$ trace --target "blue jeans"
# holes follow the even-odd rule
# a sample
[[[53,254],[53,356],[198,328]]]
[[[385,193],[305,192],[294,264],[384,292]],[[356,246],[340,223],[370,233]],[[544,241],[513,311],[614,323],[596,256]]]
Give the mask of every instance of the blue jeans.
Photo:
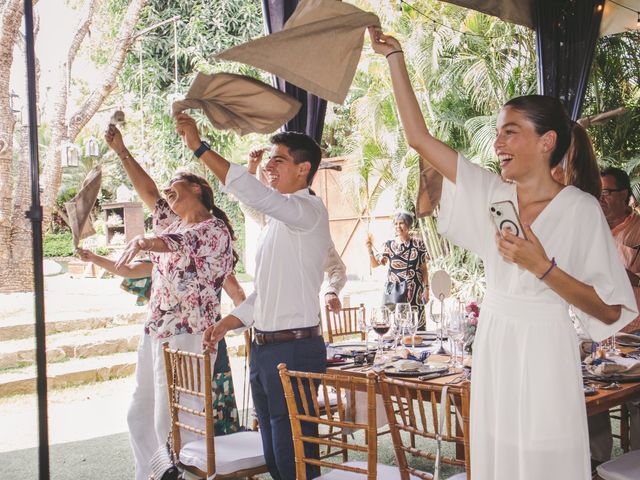
[[[250,379],[252,394],[261,433],[265,458],[270,473],[274,480],[296,480],[292,432],[284,392],[277,368],[278,364],[285,362],[289,370],[323,373],[326,371],[326,349],[323,337],[319,336],[310,338],[275,344],[258,345],[254,342],[251,350]],[[302,423],[303,435],[317,435],[317,426]],[[305,445],[305,456],[318,457],[318,446]],[[311,479],[320,475],[319,467],[307,466],[307,478]]]

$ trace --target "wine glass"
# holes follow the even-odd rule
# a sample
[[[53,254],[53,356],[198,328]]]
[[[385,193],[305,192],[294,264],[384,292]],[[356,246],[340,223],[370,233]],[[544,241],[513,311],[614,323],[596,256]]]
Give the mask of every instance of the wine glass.
[[[411,305],[408,303],[398,303],[395,307],[395,318],[396,334],[397,344],[402,344],[402,338],[405,334],[405,331],[410,320],[411,314]]]
[[[416,306],[411,307],[411,311],[409,319],[408,324],[409,331],[411,335],[412,345],[412,349],[415,349],[415,339],[416,335],[420,322],[420,308]]]
[[[439,342],[439,348],[435,353],[439,355],[443,355],[447,353],[443,345],[443,325],[442,325],[444,314],[444,297],[440,301],[440,313],[434,313],[433,310],[434,301],[430,302],[429,313],[433,321],[436,325],[437,334],[437,338]]]
[[[367,317],[364,306],[363,306],[358,309],[357,314],[358,328],[362,331],[364,335],[365,344],[365,348],[368,352],[368,347],[369,333],[372,329],[371,322],[370,318]]]
[[[393,318],[388,309],[384,307],[379,307],[371,309],[371,327],[378,335],[378,343],[376,355],[381,356],[383,352],[383,346],[382,337],[389,332],[391,326],[391,322]]]
[[[457,360],[457,348],[458,344],[462,339],[464,334],[462,314],[455,309],[448,313],[445,320],[447,333],[452,344],[452,349],[450,362],[453,368],[458,368],[463,365]]]

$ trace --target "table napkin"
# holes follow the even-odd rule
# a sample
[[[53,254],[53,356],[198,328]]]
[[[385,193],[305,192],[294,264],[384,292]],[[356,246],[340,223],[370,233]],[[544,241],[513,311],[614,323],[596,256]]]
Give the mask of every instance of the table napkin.
[[[640,376],[640,361],[636,359],[614,356],[608,358],[612,362],[603,362],[597,365],[587,365],[586,367],[589,372],[595,375],[604,377],[612,375],[621,376],[636,377]]]
[[[340,104],[344,102],[356,71],[363,45],[365,28],[372,25],[380,26],[379,19],[375,14],[363,11],[348,3],[334,0],[302,0],[281,31],[234,47],[217,54],[215,58],[240,62],[265,70],[324,99]]]
[[[81,240],[96,233],[90,220],[90,215],[100,191],[102,173],[100,164],[91,170],[84,180],[77,195],[68,202],[65,202],[65,207],[69,219],[69,223],[72,231],[74,247],[78,247]]]
[[[230,129],[241,135],[253,132],[267,134],[274,132],[296,115],[301,106],[300,102],[286,94],[264,83],[249,77],[227,73],[208,74],[198,73],[185,98],[172,103],[172,112],[174,116],[189,108],[195,108],[203,110],[209,120],[216,129]]]

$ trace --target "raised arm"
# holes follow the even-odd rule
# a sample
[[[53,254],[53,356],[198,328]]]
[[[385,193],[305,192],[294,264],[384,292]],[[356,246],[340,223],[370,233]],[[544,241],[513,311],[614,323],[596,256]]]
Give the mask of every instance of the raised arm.
[[[150,210],[153,210],[157,201],[160,197],[159,191],[155,183],[152,179],[133,157],[124,144],[121,133],[115,125],[109,125],[105,135],[105,140],[111,149],[118,155],[127,174],[134,188],[142,200]]]
[[[400,43],[393,37],[384,35],[378,27],[369,27],[372,46],[375,52],[385,56],[389,64],[394,94],[402,123],[408,143],[417,153],[434,167],[440,173],[449,180],[455,183],[457,170],[457,152],[432,136],[428,130],[411,84]]]
[[[179,113],[175,118],[177,132],[182,138],[188,148],[195,152],[201,146],[202,142],[194,119],[185,113]],[[224,186],[226,183],[226,177],[230,167],[230,163],[223,157],[213,150],[208,149],[199,157]]]
[[[266,185],[266,180],[263,169],[259,167],[266,148],[254,148],[249,154],[247,165],[247,169],[250,174],[256,176],[262,183]],[[256,223],[261,226],[265,226],[265,218],[264,214],[249,206],[239,201],[239,206],[245,217],[249,217]]]
[[[285,195],[264,185],[243,167],[235,164],[233,166],[224,158],[216,152],[207,148],[198,158],[209,168],[225,187],[225,191],[231,193],[240,201],[266,215],[287,224],[288,226],[305,230],[313,228],[326,213],[317,208],[305,208],[309,204],[304,198],[293,195]],[[195,120],[186,114],[182,113],[175,116],[177,133],[182,137],[188,147],[195,152],[199,149],[202,144]]]

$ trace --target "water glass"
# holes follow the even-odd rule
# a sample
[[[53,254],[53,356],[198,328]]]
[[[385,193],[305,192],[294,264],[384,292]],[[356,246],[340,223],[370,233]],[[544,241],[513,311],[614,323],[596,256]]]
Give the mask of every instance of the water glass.
[[[461,362],[458,361],[457,354],[457,347],[463,338],[464,335],[463,314],[456,309],[451,311],[446,315],[445,326],[452,345],[451,362],[452,366],[457,368],[462,366]]]

